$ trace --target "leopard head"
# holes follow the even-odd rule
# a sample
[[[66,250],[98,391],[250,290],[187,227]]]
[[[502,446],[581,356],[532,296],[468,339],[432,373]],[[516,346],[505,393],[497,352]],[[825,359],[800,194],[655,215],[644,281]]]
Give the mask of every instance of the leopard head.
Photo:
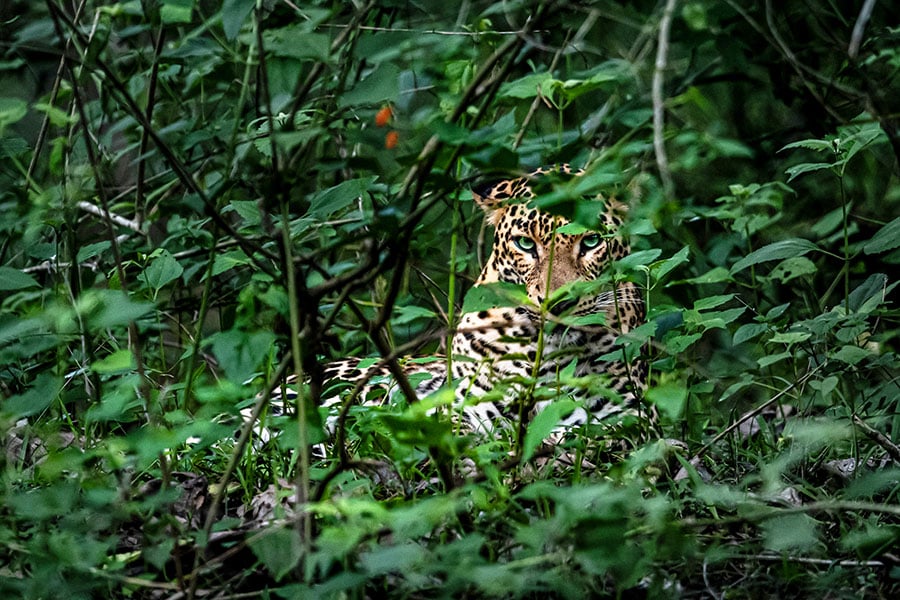
[[[529,298],[534,305],[541,305],[554,291],[571,282],[595,280],[612,261],[624,257],[628,252],[627,244],[617,234],[625,208],[621,203],[597,197],[593,199],[597,206],[600,226],[595,230],[566,233],[564,227],[570,223],[566,218],[540,211],[527,201],[535,197],[534,184],[552,170],[570,174],[568,167],[557,167],[553,169],[542,169],[519,178],[503,181],[473,193],[474,200],[486,213],[487,222],[495,228],[493,248],[476,285],[494,282],[505,282],[525,286]],[[594,300],[590,298],[583,298],[578,301],[560,301],[549,307],[550,311],[557,314],[573,308],[577,311]]]

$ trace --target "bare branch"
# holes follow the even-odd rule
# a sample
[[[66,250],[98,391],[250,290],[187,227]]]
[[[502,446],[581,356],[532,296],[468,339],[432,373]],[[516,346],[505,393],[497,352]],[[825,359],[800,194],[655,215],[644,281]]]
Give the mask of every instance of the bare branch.
[[[671,200],[674,191],[674,187],[671,177],[664,141],[664,106],[663,95],[664,73],[667,63],[669,38],[672,18],[677,0],[667,0],[660,22],[656,58],[651,91],[653,107],[653,142],[657,166],[666,197]]]

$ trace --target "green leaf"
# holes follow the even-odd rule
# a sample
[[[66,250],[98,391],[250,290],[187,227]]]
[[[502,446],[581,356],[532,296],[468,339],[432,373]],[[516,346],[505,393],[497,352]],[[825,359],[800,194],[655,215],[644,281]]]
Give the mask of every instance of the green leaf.
[[[879,229],[865,245],[862,250],[867,254],[874,254],[892,250],[900,246],[900,217],[894,219]]]
[[[397,102],[400,90],[399,83],[400,69],[395,63],[384,63],[378,67],[351,90],[340,97],[337,103],[342,107],[354,105],[369,105],[387,102]]]
[[[654,248],[654,249],[633,252],[620,260],[616,261],[617,268],[623,271],[626,271],[650,264],[662,253],[661,249]]]
[[[403,306],[395,308],[395,315],[390,321],[395,325],[404,325],[421,318],[434,319],[436,316],[432,310],[413,305]]]
[[[774,343],[793,344],[805,341],[813,335],[808,332],[779,332],[770,337],[768,341]]]
[[[732,344],[737,345],[753,339],[757,337],[768,329],[767,325],[763,323],[747,323],[738,328],[733,337]]]
[[[769,275],[771,279],[780,279],[783,284],[799,277],[816,273],[818,269],[814,263],[804,256],[787,258],[773,269]]]
[[[259,535],[249,536],[247,541],[253,553],[278,581],[296,567],[303,553],[303,549],[298,532],[291,528],[281,527],[277,528],[269,527]]]
[[[71,115],[57,107],[44,103],[36,103],[33,108],[38,111],[46,114],[51,124],[56,127],[62,127],[76,123],[78,120],[77,116]]]
[[[816,529],[817,522],[807,514],[789,514],[765,520],[761,526],[764,533],[764,543],[767,549],[774,551],[803,550],[814,548],[818,543],[818,537]]]
[[[698,311],[708,310],[722,305],[730,301],[734,298],[735,294],[726,294],[722,295],[717,295],[699,299],[700,300],[695,301],[693,308]]]
[[[788,182],[803,174],[817,171],[830,168],[835,165],[832,163],[803,163],[786,169],[786,173],[789,175]]]
[[[42,412],[55,401],[62,389],[63,380],[50,373],[42,373],[36,377],[34,382],[27,391],[22,394],[11,396],[0,404],[0,412],[11,415],[16,419],[31,416]]]
[[[792,357],[792,351],[786,351],[777,354],[764,356],[758,359],[757,362],[758,365],[763,368],[769,366],[787,358]]]
[[[160,250],[143,272],[143,278],[150,288],[157,292],[167,284],[179,278],[183,273],[183,269],[176,259],[166,250]]]
[[[9,291],[22,289],[32,287],[39,287],[38,283],[32,276],[14,268],[4,266],[0,266],[0,291]]]
[[[203,344],[212,346],[212,350],[229,380],[237,384],[243,384],[254,374],[257,368],[269,354],[275,340],[275,334],[267,331],[261,331],[250,333],[238,330],[230,330],[213,334]]]
[[[867,350],[853,345],[845,345],[836,352],[832,354],[832,357],[850,365],[855,365],[872,354]]]
[[[27,103],[19,98],[0,97],[0,133],[2,133],[6,127],[19,121],[26,116],[28,109]]]
[[[649,388],[646,393],[646,397],[649,402],[659,408],[663,415],[673,421],[679,419],[683,413],[687,397],[687,389],[683,382],[667,382],[657,386]]]
[[[734,264],[731,269],[731,273],[734,274],[754,265],[764,262],[775,260],[780,260],[792,257],[802,256],[819,248],[816,244],[808,240],[800,238],[791,238],[793,239],[782,240],[763,247],[751,253]]]
[[[194,4],[194,0],[162,0],[162,5],[160,9],[160,15],[162,22],[167,24],[178,23],[190,23]]]
[[[708,284],[732,281],[732,277],[728,269],[721,267],[715,267],[706,273],[696,277],[684,280],[678,283],[699,284]]]
[[[241,250],[234,250],[216,256],[214,262],[212,275],[216,276],[236,267],[251,263],[249,257]]]
[[[550,435],[560,422],[563,417],[569,415],[577,406],[573,400],[561,399],[552,402],[537,414],[528,426],[523,442],[523,452],[522,461],[526,462],[530,460],[540,443]]]
[[[135,368],[136,364],[133,353],[130,349],[120,349],[100,360],[96,361],[91,364],[92,371],[101,374],[107,374],[130,370]]]
[[[789,149],[802,148],[818,151],[833,151],[834,146],[833,141],[816,139],[808,139],[804,140],[800,140],[783,146],[778,152],[781,152]]]
[[[224,32],[227,40],[232,42],[236,37],[244,22],[256,3],[256,0],[224,0],[222,10],[222,20]]]
[[[356,203],[371,187],[377,179],[376,175],[363,178],[347,180],[337,185],[315,194],[310,200],[309,215],[322,219],[331,216],[347,207]]]
[[[464,300],[462,313],[474,313],[493,308],[515,306],[531,303],[523,286],[504,282],[491,282],[472,287],[467,293]]]
[[[79,313],[85,316],[92,329],[99,330],[126,325],[136,320],[151,311],[154,307],[153,303],[135,302],[123,292],[115,290],[102,290],[92,289],[85,292],[78,300],[76,307]]]
[[[517,80],[505,83],[501,87],[498,96],[502,98],[517,98],[522,99],[533,98],[543,93],[547,93],[554,77],[548,72],[546,73],[535,73],[527,75]]]
[[[655,263],[651,267],[651,272],[657,281],[661,281],[668,273],[681,264],[688,262],[690,253],[688,245],[684,247],[671,257]]]
[[[82,263],[96,256],[101,255],[111,247],[111,242],[105,239],[104,241],[88,244],[79,248],[77,255],[77,262]]]

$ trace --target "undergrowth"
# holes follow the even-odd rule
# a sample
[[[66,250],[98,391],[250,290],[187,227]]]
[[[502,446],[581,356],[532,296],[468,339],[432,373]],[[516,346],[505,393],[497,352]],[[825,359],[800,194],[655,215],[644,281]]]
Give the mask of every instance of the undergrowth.
[[[896,32],[886,6],[791,2],[747,8],[732,2],[465,3],[192,1],[32,3],[14,0],[0,9],[0,230],[0,423],[4,451],[0,457],[0,595],[13,597],[375,597],[776,597],[889,598],[900,593],[897,310],[895,304],[900,243]],[[628,341],[652,363],[646,401],[660,412],[663,438],[635,434],[628,452],[601,443],[610,432],[594,426],[573,431],[565,442],[566,464],[539,443],[557,424],[548,416],[490,439],[461,435],[447,415],[448,391],[416,401],[348,405],[336,450],[325,426],[321,365],[341,357],[437,356],[489,249],[490,236],[468,190],[480,183],[564,161],[588,169],[580,189],[562,186],[540,199],[551,210],[583,220],[592,208],[584,193],[614,195],[628,203],[632,254],[603,275],[645,287],[650,316]],[[290,373],[309,383],[284,416],[267,401]],[[260,417],[247,426],[240,410]]]

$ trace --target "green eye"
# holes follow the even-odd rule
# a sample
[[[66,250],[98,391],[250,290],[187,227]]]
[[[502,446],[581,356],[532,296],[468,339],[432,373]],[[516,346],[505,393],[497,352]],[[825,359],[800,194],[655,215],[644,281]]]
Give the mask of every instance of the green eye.
[[[515,245],[521,250],[525,252],[532,253],[534,252],[536,246],[535,241],[531,238],[527,236],[519,236],[514,239]]]
[[[581,241],[582,248],[586,250],[594,249],[600,244],[601,240],[601,236],[598,234],[591,234],[583,237]]]

